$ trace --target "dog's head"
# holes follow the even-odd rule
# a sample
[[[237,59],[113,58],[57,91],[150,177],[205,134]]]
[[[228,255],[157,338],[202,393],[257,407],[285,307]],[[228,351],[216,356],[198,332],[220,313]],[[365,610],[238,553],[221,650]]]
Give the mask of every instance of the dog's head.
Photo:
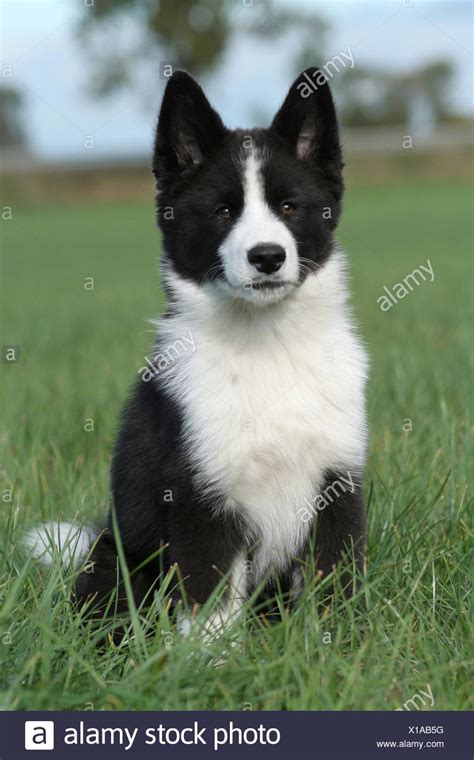
[[[225,294],[258,304],[267,304],[289,296],[306,278],[323,264],[331,252],[333,231],[339,218],[343,193],[342,162],[336,115],[329,87],[323,73],[317,69],[308,69],[297,78],[269,128],[245,131],[227,129],[197,83],[185,72],[176,72],[168,82],[162,103],[156,135],[153,164],[158,190],[158,217],[163,236],[165,261],[176,274],[200,284],[211,284]]]

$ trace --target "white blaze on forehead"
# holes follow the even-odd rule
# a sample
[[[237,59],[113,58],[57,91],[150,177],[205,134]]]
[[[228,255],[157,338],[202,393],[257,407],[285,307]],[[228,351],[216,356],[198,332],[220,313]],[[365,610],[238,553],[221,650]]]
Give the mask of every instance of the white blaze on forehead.
[[[296,243],[289,230],[276,213],[272,211],[265,199],[264,181],[261,170],[261,160],[256,152],[252,151],[247,156],[242,167],[242,179],[244,194],[244,204],[242,214],[232,228],[219,250],[227,281],[234,287],[243,287],[253,280],[260,280],[265,277],[249,264],[247,256],[249,250],[258,244],[271,243],[282,246],[286,253],[286,260],[278,272],[277,278],[296,285],[299,269]]]
[[[260,168],[260,162],[257,158],[255,152],[252,151],[247,158],[245,163],[243,179],[244,187],[244,214],[248,216],[255,213],[262,213],[266,214],[270,211],[270,216],[273,216],[265,201],[263,179]]]

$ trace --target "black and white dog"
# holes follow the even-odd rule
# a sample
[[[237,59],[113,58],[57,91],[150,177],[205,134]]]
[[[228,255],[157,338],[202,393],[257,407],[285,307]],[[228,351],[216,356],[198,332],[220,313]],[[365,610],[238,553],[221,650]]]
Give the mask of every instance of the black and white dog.
[[[295,81],[269,129],[227,130],[196,82],[185,72],[176,72],[167,84],[157,127],[153,164],[158,190],[158,218],[163,238],[162,276],[169,304],[159,323],[152,369],[142,374],[125,410],[112,465],[113,507],[137,605],[141,603],[173,564],[177,566],[190,602],[203,605],[224,576],[229,580],[215,625],[229,619],[258,586],[281,587],[294,599],[302,590],[301,565],[312,551],[314,566],[327,575],[344,553],[353,553],[360,566],[364,547],[364,513],[360,485],[367,439],[364,394],[367,366],[366,354],[354,331],[348,306],[344,258],[332,239],[340,214],[343,191],[342,162],[336,115],[328,84],[318,69],[308,69]],[[80,574],[75,592],[80,601],[105,599],[117,585],[117,552],[111,521],[93,548],[89,571]],[[82,534],[81,553],[94,536]],[[126,610],[126,599],[119,592],[118,609]]]

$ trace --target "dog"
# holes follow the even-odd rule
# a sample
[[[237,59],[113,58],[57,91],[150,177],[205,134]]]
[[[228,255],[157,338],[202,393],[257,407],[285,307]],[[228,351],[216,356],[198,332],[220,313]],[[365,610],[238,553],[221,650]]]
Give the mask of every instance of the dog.
[[[95,600],[97,609],[115,591],[115,611],[126,612],[128,602],[123,583],[118,583],[118,531],[136,605],[145,603],[170,568],[178,569],[180,582],[170,595],[176,603],[183,589],[191,603],[202,607],[225,578],[225,590],[210,626],[214,631],[234,618],[245,601],[260,588],[267,595],[279,587],[294,601],[301,595],[308,559],[324,578],[342,558],[352,557],[360,570],[364,559],[365,523],[361,483],[367,448],[365,393],[368,363],[366,353],[354,327],[348,300],[345,257],[333,239],[344,195],[343,166],[336,112],[327,80],[319,69],[308,69],[296,79],[268,129],[228,130],[194,78],[179,70],[167,82],[157,125],[153,161],[157,190],[157,217],[163,240],[162,278],[168,306],[159,321],[153,360],[143,367],[123,414],[111,472],[113,503],[107,528],[96,537],[90,530],[75,537],[81,558],[92,548],[87,568],[78,577],[75,594],[80,606]],[[345,575],[344,591],[351,594],[354,579]],[[71,525],[57,530],[63,541]]]

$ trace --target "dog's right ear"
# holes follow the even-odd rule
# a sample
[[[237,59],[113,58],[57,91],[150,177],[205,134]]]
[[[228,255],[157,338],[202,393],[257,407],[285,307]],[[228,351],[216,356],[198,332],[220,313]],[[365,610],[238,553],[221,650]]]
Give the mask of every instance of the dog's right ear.
[[[330,161],[342,165],[341,151],[339,141],[337,117],[326,74],[314,67],[305,70],[297,78],[291,87],[283,104],[273,120],[271,128],[287,141],[292,146],[297,157],[302,160],[326,163]]]
[[[167,83],[160,111],[155,140],[153,163],[153,172],[159,184],[165,184],[177,177],[182,173],[200,164],[209,153],[220,143],[227,131],[217,113],[211,106],[202,89],[192,77],[183,71],[176,71]]]

